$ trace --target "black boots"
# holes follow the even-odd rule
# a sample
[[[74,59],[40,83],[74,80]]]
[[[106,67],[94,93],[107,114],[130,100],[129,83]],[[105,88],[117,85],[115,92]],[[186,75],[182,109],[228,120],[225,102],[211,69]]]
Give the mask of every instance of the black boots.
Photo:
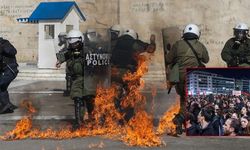
[[[93,114],[92,113],[94,109],[94,100],[95,96],[93,95],[87,95],[89,96],[85,96],[83,97],[85,104],[86,102],[86,106],[88,114],[88,120],[90,121],[94,120]]]
[[[94,95],[89,95],[87,96],[82,97],[84,98],[76,97],[72,100],[74,100],[75,112],[76,129],[77,128],[78,128],[83,124],[84,120],[85,110],[85,105],[88,113],[88,121],[90,121],[94,120],[93,115],[92,117],[92,113],[94,109]]]
[[[77,97],[75,98],[74,98],[75,114],[75,119],[77,128],[78,128],[82,125],[84,118],[85,111],[83,99],[78,97]]]
[[[13,113],[15,109],[19,108],[18,107],[11,103],[8,103],[4,105],[2,103],[0,106],[0,114],[2,114]]]
[[[8,91],[1,91],[0,94],[0,114],[13,113],[15,109],[19,108],[18,107],[11,103],[9,99],[9,96]]]

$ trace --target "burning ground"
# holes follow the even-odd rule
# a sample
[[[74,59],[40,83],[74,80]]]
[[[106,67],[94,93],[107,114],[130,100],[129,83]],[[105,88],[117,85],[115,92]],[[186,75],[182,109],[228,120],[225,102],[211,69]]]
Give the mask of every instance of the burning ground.
[[[29,101],[25,101],[20,105],[27,110],[27,115],[23,117],[23,119],[17,122],[15,128],[1,136],[0,137],[3,140],[18,140],[30,138],[33,139],[66,139],[93,136],[102,136],[116,140],[120,140],[131,146],[142,146],[144,147],[161,146],[165,145],[160,136],[165,133],[170,134],[174,133],[175,126],[171,121],[174,116],[174,114],[178,112],[178,104],[172,106],[164,115],[160,120],[158,127],[153,126],[153,117],[154,107],[152,104],[152,109],[150,113],[145,111],[146,99],[141,93],[141,89],[143,89],[144,84],[141,78],[147,71],[147,64],[149,60],[146,56],[139,56],[139,68],[134,74],[128,73],[122,79],[128,82],[128,93],[123,98],[121,105],[124,107],[131,106],[135,108],[136,115],[128,122],[123,121],[123,114],[117,110],[114,104],[114,100],[117,96],[118,90],[116,85],[112,85],[111,87],[106,89],[99,87],[97,91],[97,95],[95,100],[94,121],[86,121],[85,125],[76,130],[73,130],[71,125],[58,130],[50,128],[43,130],[33,124],[32,117],[36,115],[36,110]],[[157,94],[157,89],[153,89],[152,94],[153,98]]]

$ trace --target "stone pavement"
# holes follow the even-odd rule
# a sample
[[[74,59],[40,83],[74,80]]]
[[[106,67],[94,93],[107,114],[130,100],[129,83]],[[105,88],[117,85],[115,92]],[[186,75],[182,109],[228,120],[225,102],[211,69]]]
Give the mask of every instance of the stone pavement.
[[[65,87],[65,82],[62,77],[60,80],[33,79],[35,78],[25,80],[18,77],[18,78],[11,83],[9,90],[11,101],[18,106],[22,100],[27,100],[31,101],[38,111],[34,116],[33,123],[46,128],[50,126],[56,126],[70,123],[66,120],[72,120],[74,117],[74,109],[72,100],[68,97],[63,97],[63,91]],[[8,141],[0,141],[0,149],[7,150],[25,149],[34,150],[72,150],[95,149],[105,149],[109,150],[126,149],[146,149],[141,147],[130,147],[119,141],[105,139],[102,137],[97,136],[95,137],[77,138],[65,140],[33,140],[29,139],[25,140],[6,142]],[[212,149],[217,150],[222,150],[249,149],[250,146],[249,141],[249,137],[239,137],[235,138],[225,137],[187,137],[183,136],[178,138],[165,135],[162,137],[167,146],[159,147],[153,147],[149,149],[185,150],[208,150]],[[151,84],[150,87],[154,89],[154,87],[159,87],[156,96],[153,100],[150,88],[142,90],[142,92],[147,98],[147,111],[151,112],[153,106],[154,114],[154,118],[157,120],[176,100],[176,94],[174,88],[171,94],[168,95],[166,90],[163,89],[156,85]],[[15,125],[15,121],[20,120],[25,114],[24,109],[20,108],[11,114],[0,115],[0,135],[4,134],[6,131],[10,131]],[[102,145],[102,148],[97,146]]]
[[[29,64],[21,63],[19,67],[19,73],[17,77],[10,85],[8,90],[9,90],[11,100],[14,104],[19,105],[22,100],[28,100],[32,102],[39,111],[35,116],[34,119],[42,120],[59,119],[72,119],[74,111],[73,102],[69,97],[63,97],[63,91],[65,88],[65,69],[38,69],[35,64]],[[159,68],[150,65],[150,72],[146,74],[143,78],[145,81],[145,87],[142,91],[147,97],[148,104],[146,109],[151,110],[152,108],[152,90],[157,88],[157,93],[153,107],[157,110],[156,117],[158,117],[164,113],[167,109],[175,100],[175,92],[174,88],[172,94],[168,95],[166,89],[164,89],[164,75],[159,74]],[[0,120],[19,120],[24,114],[23,109],[16,109],[15,113],[3,115],[0,116]]]
[[[63,97],[63,91],[65,88],[65,81],[57,81],[35,80],[23,80],[15,79],[9,87],[10,99],[14,104],[19,105],[21,101],[26,100],[31,101],[38,110],[38,114],[37,112],[33,119],[44,120],[49,120],[54,119],[58,120],[65,119],[74,119],[74,110],[73,101],[68,97]],[[147,109],[150,113],[153,106],[155,118],[158,118],[175,102],[176,98],[175,89],[169,96],[166,90],[160,89],[157,92],[156,96],[153,101],[151,90],[142,90],[143,95],[147,96]],[[0,115],[0,121],[13,120],[17,120],[21,119],[25,112],[21,107],[11,114]]]

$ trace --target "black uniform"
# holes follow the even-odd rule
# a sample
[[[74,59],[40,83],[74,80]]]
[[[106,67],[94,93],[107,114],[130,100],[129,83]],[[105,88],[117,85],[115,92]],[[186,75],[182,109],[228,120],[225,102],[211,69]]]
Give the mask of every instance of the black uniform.
[[[113,70],[112,75],[111,80],[120,86],[120,92],[117,98],[116,102],[116,106],[120,111],[126,113],[124,118],[127,122],[134,114],[134,108],[129,107],[127,108],[121,108],[120,103],[120,101],[124,95],[128,93],[129,91],[127,87],[127,83],[124,82],[122,78],[128,71],[132,72],[132,73],[136,71],[137,67],[137,61],[139,61],[135,58],[141,53],[146,52],[148,47],[150,44],[144,42],[140,40],[135,39],[132,37],[128,35],[123,35],[117,39],[115,46],[113,46],[112,53],[111,61],[112,63],[112,69],[117,71],[113,74]],[[125,93],[123,92],[126,91]]]
[[[215,136],[216,134],[214,130],[213,124],[210,122],[207,127],[202,129],[201,127],[200,131],[200,135],[203,136]]]
[[[132,37],[128,35],[124,35],[118,38],[114,47],[112,50],[112,56],[111,60],[112,62],[112,66],[115,67],[132,71],[132,72],[136,71],[137,63],[136,56],[141,53],[146,52],[147,48],[150,45],[140,40],[137,40]]]
[[[226,43],[221,53],[221,55],[222,59],[226,62],[228,67],[249,67],[250,65],[250,39],[246,38],[244,41],[240,42],[237,43],[235,38],[230,38]]]
[[[17,108],[16,106],[11,103],[9,99],[9,95],[7,89],[9,85],[16,77],[18,73],[18,66],[15,55],[16,55],[17,52],[15,48],[9,41],[2,38],[0,38],[0,114],[5,113],[12,113],[15,108]]]

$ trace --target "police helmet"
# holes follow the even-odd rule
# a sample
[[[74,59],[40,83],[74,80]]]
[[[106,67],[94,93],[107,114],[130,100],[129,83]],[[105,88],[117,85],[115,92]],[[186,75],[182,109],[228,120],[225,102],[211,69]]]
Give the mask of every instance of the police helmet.
[[[67,36],[67,33],[65,32],[60,32],[58,35],[58,37],[63,37]]]
[[[86,35],[88,39],[88,40],[94,42],[92,41],[97,41],[98,37],[98,34],[95,29],[87,29],[86,34]]]
[[[193,24],[188,24],[184,29],[183,31],[183,35],[187,33],[191,33],[196,35],[196,36],[200,37],[200,31],[197,25]]]
[[[236,40],[241,41],[245,39],[246,39],[247,35],[248,35],[249,31],[248,25],[244,23],[240,23],[236,24],[237,25],[233,28],[234,30],[234,35],[236,39]]]
[[[66,44],[67,33],[65,32],[60,32],[58,36],[58,43],[59,41],[58,45],[60,46],[64,44],[65,42]]]
[[[124,30],[122,26],[118,24],[114,25],[110,28],[111,34],[113,33],[117,35],[117,37],[120,37],[123,33]]]
[[[67,39],[70,45],[71,44],[78,42],[83,42],[84,41],[84,37],[81,31],[77,30],[71,30],[67,35]]]
[[[247,25],[248,24],[243,23],[239,23],[232,29],[237,30],[245,30],[249,31],[249,29]]]
[[[132,29],[126,29],[123,34],[124,35],[128,35],[134,38],[134,39],[138,39],[138,34]]]

